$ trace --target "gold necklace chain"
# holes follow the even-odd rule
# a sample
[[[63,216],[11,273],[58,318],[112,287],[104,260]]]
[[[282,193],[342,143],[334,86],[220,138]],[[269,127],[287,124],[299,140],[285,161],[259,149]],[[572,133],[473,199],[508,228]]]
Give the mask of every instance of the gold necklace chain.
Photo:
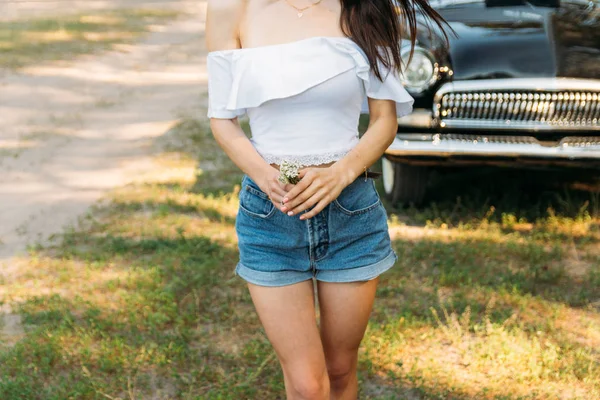
[[[298,7],[291,3],[290,0],[285,0],[286,3],[297,11],[298,18],[300,18],[304,15],[304,11],[305,11],[315,6],[316,6],[322,2],[322,0],[319,0],[307,6],[303,7]]]

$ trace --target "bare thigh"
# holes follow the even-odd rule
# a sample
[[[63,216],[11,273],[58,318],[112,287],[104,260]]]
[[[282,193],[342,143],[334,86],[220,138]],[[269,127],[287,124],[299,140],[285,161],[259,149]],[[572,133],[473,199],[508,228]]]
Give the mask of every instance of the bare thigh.
[[[357,353],[366,329],[373,305],[379,277],[370,281],[362,282],[338,283],[318,282],[318,288],[321,336],[330,376],[333,378],[354,371]]]
[[[271,287],[259,286],[248,283],[249,290],[261,322],[265,329],[268,338],[273,346],[281,364],[287,381],[290,377],[298,382],[308,382],[326,376],[326,369],[324,355],[316,320],[313,280],[307,280],[296,284],[279,287]]]

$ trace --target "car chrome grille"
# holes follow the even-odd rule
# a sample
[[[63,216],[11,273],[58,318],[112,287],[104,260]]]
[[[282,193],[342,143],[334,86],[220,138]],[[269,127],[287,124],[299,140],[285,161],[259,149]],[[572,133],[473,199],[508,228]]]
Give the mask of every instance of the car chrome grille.
[[[437,134],[434,140],[447,140],[458,141],[462,143],[471,143],[475,144],[479,143],[484,144],[488,143],[505,144],[537,144],[538,142],[535,138],[527,136],[519,136],[489,135],[483,136],[467,135],[451,134],[443,135]]]
[[[600,146],[600,137],[567,137],[561,140],[561,145],[566,146],[583,147]]]
[[[526,145],[542,145],[546,147],[595,147],[600,146],[600,136],[569,136],[557,141],[545,142],[530,136],[494,135],[480,135],[458,134],[436,134],[432,136],[432,143],[447,141],[458,142],[468,144],[479,144],[483,145],[488,144]]]
[[[577,90],[559,89],[544,89],[534,88],[522,90],[510,88],[463,88],[454,84],[436,95],[435,116],[440,127],[488,128],[499,129],[554,130],[600,130],[600,90],[586,90],[582,88]]]

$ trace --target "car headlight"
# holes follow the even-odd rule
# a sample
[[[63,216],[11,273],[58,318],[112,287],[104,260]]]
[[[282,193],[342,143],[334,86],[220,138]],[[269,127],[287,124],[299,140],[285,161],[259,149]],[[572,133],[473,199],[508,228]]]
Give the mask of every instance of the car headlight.
[[[417,94],[421,93],[433,85],[438,80],[438,65],[434,60],[433,56],[426,49],[419,47],[415,47],[412,59],[408,65],[405,65],[402,75],[402,80],[404,85],[408,91]],[[410,47],[403,50],[401,55],[403,60],[408,60],[410,53]]]

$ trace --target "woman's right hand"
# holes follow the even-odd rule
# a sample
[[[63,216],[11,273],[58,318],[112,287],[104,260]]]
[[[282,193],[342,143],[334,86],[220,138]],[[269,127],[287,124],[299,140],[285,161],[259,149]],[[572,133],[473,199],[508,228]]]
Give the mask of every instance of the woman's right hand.
[[[263,192],[267,194],[274,205],[281,211],[283,207],[283,199],[291,185],[287,185],[279,181],[280,171],[272,166],[270,164],[267,169],[256,179],[253,179]]]

